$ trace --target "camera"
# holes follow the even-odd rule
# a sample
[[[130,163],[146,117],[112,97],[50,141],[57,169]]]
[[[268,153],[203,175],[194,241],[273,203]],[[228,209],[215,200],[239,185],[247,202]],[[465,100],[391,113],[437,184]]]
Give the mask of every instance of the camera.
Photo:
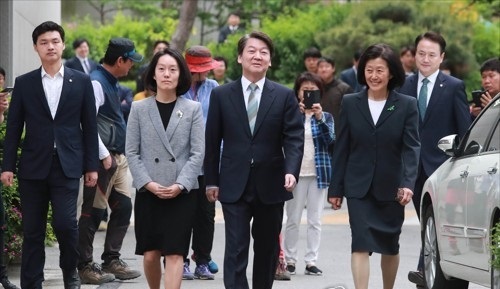
[[[320,103],[320,98],[321,98],[320,94],[320,90],[304,90],[303,93],[303,102],[305,106],[305,109],[311,109],[313,104],[316,103]]]

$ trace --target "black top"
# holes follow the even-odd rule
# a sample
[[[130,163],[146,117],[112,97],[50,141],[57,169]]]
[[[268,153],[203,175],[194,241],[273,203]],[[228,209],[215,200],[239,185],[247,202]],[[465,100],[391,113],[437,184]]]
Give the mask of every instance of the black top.
[[[156,101],[157,105],[164,128],[166,130],[174,108],[176,103],[176,99],[175,101],[168,103],[162,103],[158,101]]]

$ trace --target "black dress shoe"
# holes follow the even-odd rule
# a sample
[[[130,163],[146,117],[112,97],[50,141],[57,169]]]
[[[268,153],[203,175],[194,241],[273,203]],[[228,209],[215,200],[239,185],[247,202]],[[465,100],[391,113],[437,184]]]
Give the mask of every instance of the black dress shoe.
[[[5,277],[0,278],[0,284],[2,284],[3,288],[6,289],[18,289],[20,288],[10,282],[7,276],[3,276]]]
[[[72,270],[63,270],[63,274],[64,288],[67,289],[79,289],[81,288],[81,284],[77,269],[76,268]]]
[[[425,282],[424,277],[422,272],[418,271],[410,271],[408,274],[408,280],[418,286],[425,286]]]

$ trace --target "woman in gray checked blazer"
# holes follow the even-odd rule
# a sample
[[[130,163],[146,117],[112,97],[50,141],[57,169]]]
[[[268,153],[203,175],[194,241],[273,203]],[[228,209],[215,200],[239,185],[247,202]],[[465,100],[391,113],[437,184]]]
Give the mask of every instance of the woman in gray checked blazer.
[[[144,86],[157,94],[143,100],[133,103],[128,121],[126,141],[126,153],[133,178],[133,183],[137,191],[135,202],[135,218],[136,254],[144,256],[143,265],[149,288],[160,289],[162,266],[161,257],[165,255],[165,288],[180,288],[183,266],[183,255],[188,253],[191,224],[195,215],[196,196],[198,187],[197,178],[201,171],[204,154],[204,123],[200,103],[179,97],[187,91],[191,84],[191,75],[183,57],[177,50],[168,48],[155,54],[148,69]]]

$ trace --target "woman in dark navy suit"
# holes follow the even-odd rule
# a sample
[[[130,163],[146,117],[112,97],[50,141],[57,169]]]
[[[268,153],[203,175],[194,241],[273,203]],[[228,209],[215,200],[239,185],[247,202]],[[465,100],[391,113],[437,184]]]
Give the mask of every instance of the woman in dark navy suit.
[[[398,93],[394,89],[404,83],[405,74],[398,55],[386,44],[376,44],[367,48],[361,57],[358,68],[358,81],[368,88],[360,92],[344,96],[339,121],[339,130],[333,156],[333,167],[332,182],[329,188],[328,197],[334,209],[340,209],[344,195],[348,203],[349,218],[352,234],[352,247],[351,268],[356,289],[367,289],[369,277],[369,257],[373,251],[382,254],[381,263],[384,289],[393,288],[399,262],[399,237],[404,219],[404,206],[410,202],[417,173],[420,144],[418,132],[418,114],[416,98]]]

